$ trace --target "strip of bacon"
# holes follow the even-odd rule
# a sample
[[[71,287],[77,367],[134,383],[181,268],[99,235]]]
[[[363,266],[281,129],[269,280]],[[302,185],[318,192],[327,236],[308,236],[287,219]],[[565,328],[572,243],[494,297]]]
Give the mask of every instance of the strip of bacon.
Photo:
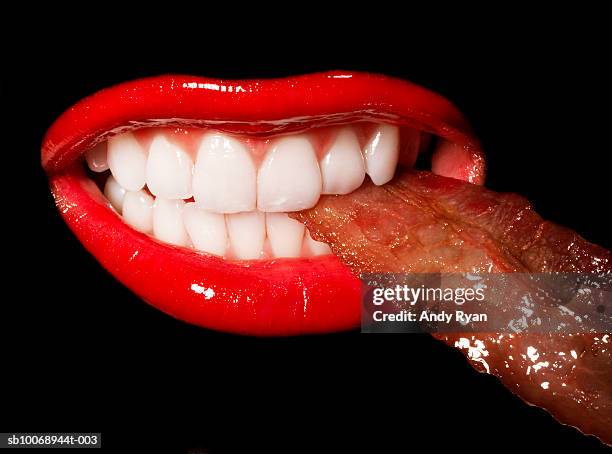
[[[381,188],[368,183],[348,196],[324,196],[315,208],[291,215],[306,225],[315,239],[327,242],[335,253],[355,274],[389,272],[551,272],[612,273],[612,258],[610,252],[588,242],[571,230],[543,220],[523,197],[513,194],[501,194],[456,180],[437,176],[427,172],[405,173]],[[494,374],[511,390],[530,403],[545,408],[560,421],[597,436],[606,443],[612,443],[612,336],[608,334],[525,334],[517,335],[452,333],[434,335],[439,339],[461,350],[478,370]]]

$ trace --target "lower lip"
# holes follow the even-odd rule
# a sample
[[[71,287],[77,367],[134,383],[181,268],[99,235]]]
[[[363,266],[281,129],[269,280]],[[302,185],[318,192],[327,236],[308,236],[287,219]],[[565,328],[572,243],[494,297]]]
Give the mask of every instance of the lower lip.
[[[234,262],[161,243],[129,227],[114,213],[94,182],[86,176],[80,164],[75,164],[68,169],[50,178],[51,189],[63,218],[89,252],[113,275],[145,301],[166,313],[189,323],[212,329],[239,334],[268,336],[310,334],[351,329],[358,326],[360,314],[360,282],[334,255],[306,258]]]

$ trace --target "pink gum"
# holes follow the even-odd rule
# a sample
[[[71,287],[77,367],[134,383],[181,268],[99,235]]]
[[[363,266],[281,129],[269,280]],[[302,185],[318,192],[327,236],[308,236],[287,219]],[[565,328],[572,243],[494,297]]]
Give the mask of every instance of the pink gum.
[[[171,142],[179,146],[187,152],[195,162],[199,145],[204,135],[216,132],[212,129],[175,127],[156,127],[137,130],[132,133],[144,148],[148,150],[152,141],[156,135],[163,134]],[[338,132],[343,128],[349,127],[354,131],[359,141],[362,150],[370,139],[377,124],[360,122],[347,125],[314,128],[301,134],[307,136],[312,144],[318,160],[322,158],[330,147]],[[283,136],[257,137],[239,136],[231,136],[242,143],[250,152],[255,164],[259,166],[272,142]],[[419,147],[421,133],[408,128],[401,128],[401,163],[412,165],[416,159],[416,151]]]

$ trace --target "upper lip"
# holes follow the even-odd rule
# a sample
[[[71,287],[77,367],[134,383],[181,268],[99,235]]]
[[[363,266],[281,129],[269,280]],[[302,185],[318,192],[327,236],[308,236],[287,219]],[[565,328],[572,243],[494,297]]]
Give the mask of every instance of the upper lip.
[[[173,123],[213,126],[221,130],[253,134],[267,134],[284,130],[296,130],[315,124],[363,119],[375,119],[414,126],[467,148],[477,157],[481,156],[480,146],[466,119],[454,105],[441,96],[409,82],[381,75],[367,73],[335,71],[280,79],[256,80],[223,80],[183,75],[158,76],[125,83],[98,92],[74,105],[57,119],[49,129],[43,141],[41,157],[44,169],[51,173],[64,168],[89,147],[112,133],[149,126]],[[483,182],[484,161],[475,158],[480,167],[473,183]]]
[[[117,132],[154,125],[177,124],[212,126],[217,129],[246,134],[265,134],[303,129],[313,125],[361,120],[375,120],[410,126],[433,133],[463,147],[470,160],[465,178],[474,183],[483,183],[485,168],[480,147],[463,115],[446,99],[414,84],[380,75],[338,71],[281,79],[259,80],[219,80],[183,75],[160,76],[126,83],[101,91],[81,101],[60,116],[48,131],[43,141],[41,158],[60,212],[82,243],[115,276],[145,300],[176,317],[203,326],[232,332],[265,335],[287,335],[347,329],[358,325],[360,292],[358,280],[334,257],[271,260],[242,263],[231,262],[159,243],[125,225],[109,208],[75,161],[89,147]]]

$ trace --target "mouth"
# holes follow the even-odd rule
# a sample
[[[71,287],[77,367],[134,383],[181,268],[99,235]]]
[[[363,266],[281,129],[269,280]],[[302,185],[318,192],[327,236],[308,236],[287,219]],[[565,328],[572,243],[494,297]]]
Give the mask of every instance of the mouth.
[[[372,74],[332,72],[277,80],[225,81],[185,76],[163,76],[121,84],[84,99],[62,115],[47,132],[42,149],[42,163],[49,176],[51,189],[61,214],[80,241],[110,273],[149,304],[181,320],[207,328],[235,333],[257,335],[290,335],[338,331],[358,327],[360,320],[360,281],[332,254],[328,244],[314,240],[305,226],[287,215],[314,207],[322,196],[349,195],[369,181],[378,187],[417,167],[438,175],[481,185],[485,178],[484,156],[463,115],[446,99],[408,82]]]
[[[84,99],[62,115],[50,128],[43,142],[42,159],[59,212],[80,241],[110,273],[149,304],[181,320],[207,328],[234,333],[267,336],[334,332],[360,326],[362,282],[355,276],[365,272],[588,273],[611,275],[611,253],[590,243],[572,231],[543,220],[521,196],[497,193],[484,189],[485,165],[483,153],[463,115],[446,99],[407,82],[383,76],[360,73],[330,72],[284,79],[249,81],[223,81],[184,76],[163,76],[121,84]],[[586,319],[579,333],[524,333],[509,336],[487,333],[464,337],[462,333],[434,334],[437,339],[461,350],[476,369],[492,373],[526,401],[545,408],[559,420],[610,443],[610,335],[594,331]]]

